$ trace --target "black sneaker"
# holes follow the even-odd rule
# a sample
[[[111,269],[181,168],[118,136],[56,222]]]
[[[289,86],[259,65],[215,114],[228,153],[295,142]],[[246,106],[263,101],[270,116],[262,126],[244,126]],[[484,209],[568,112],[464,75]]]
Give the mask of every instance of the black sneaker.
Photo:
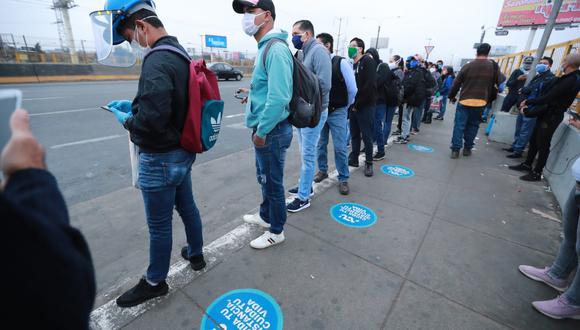
[[[451,159],[458,159],[459,157],[459,150],[452,150],[451,157]]]
[[[365,164],[365,168],[364,175],[367,177],[372,177],[374,175],[373,164],[371,163],[367,163]]]
[[[509,153],[513,153],[515,152],[514,148],[510,147],[511,148],[503,148],[502,150],[507,152]]]
[[[464,149],[463,152],[463,156],[468,157],[472,155],[472,150],[470,149]]]
[[[166,295],[168,292],[169,288],[166,282],[164,281],[155,286],[150,285],[145,278],[142,278],[136,286],[126,292],[118,298],[117,298],[116,302],[119,307],[124,308],[134,307],[154,298]]]
[[[521,177],[520,176],[520,180],[530,182],[536,182],[541,181],[542,177],[541,173],[538,173],[534,171],[531,171],[530,173]]]
[[[518,159],[523,158],[523,154],[521,153],[514,152],[513,154],[506,156],[508,159]]]
[[[373,157],[373,161],[380,161],[385,159],[386,155],[385,153],[379,153],[377,152]]]
[[[349,186],[347,182],[343,182],[339,183],[339,191],[341,195],[349,195],[350,191]]]
[[[310,207],[310,200],[305,201],[301,201],[299,198],[295,198],[294,201],[287,205],[287,211],[291,213],[296,213],[301,211],[309,207]]]
[[[183,247],[181,251],[181,255],[185,260],[189,261],[191,266],[194,271],[199,271],[205,268],[206,267],[206,263],[204,259],[203,255],[188,257],[188,247],[186,246],[187,247]]]
[[[391,134],[394,136],[399,136],[403,133],[402,132],[401,130],[398,130],[393,133]]]
[[[399,144],[408,144],[409,140],[409,138],[404,138],[401,136],[399,136],[394,142],[394,143]]]
[[[507,167],[511,170],[522,172],[531,172],[532,170],[531,166],[524,163],[521,164]]]
[[[294,187],[296,188],[293,188],[288,191],[290,193],[288,194],[294,195],[298,195],[299,188],[298,187]],[[311,190],[310,197],[313,197],[314,196],[314,192],[312,187]]]
[[[358,168],[359,166],[359,162],[357,161],[349,160],[348,164],[351,168],[352,167]]]
[[[323,181],[329,177],[327,172],[325,172],[319,171],[316,175],[314,179],[315,184],[316,183],[319,183]]]

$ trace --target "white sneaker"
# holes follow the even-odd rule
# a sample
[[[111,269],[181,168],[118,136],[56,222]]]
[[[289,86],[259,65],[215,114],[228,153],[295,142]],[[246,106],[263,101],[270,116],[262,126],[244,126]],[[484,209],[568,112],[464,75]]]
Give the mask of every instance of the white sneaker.
[[[255,249],[265,249],[272,246],[277,245],[285,241],[285,237],[283,231],[281,234],[277,235],[272,233],[268,231],[250,243],[250,246]]]
[[[270,224],[264,221],[259,214],[254,214],[256,215],[244,215],[243,217],[243,221],[249,224],[258,225],[264,228],[270,228]]]

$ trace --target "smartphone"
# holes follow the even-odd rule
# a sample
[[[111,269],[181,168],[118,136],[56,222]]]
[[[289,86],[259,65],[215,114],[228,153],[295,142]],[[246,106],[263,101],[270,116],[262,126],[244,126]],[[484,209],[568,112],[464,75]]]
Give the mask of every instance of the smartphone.
[[[10,118],[13,112],[21,107],[22,97],[22,93],[20,90],[12,89],[5,89],[0,91],[0,152],[8,142],[11,136],[10,123]]]
[[[101,106],[101,109],[112,113],[112,111],[109,107],[105,106]]]
[[[242,100],[248,97],[249,95],[249,93],[243,92],[239,90],[237,91],[236,92],[234,96],[237,100],[238,99]]]
[[[567,113],[575,119],[575,120],[580,121],[580,114],[576,112],[571,110],[567,110]]]

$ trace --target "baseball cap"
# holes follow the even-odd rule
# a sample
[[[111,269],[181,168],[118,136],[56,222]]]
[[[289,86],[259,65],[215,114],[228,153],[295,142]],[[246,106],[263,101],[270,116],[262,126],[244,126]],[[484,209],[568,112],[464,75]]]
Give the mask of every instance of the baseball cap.
[[[275,19],[276,17],[274,4],[272,0],[234,0],[232,5],[235,12],[239,14],[244,13],[244,7],[248,7],[259,8],[271,12],[273,18]]]
[[[530,64],[532,64],[534,60],[534,57],[532,56],[526,56],[523,61],[523,63]]]

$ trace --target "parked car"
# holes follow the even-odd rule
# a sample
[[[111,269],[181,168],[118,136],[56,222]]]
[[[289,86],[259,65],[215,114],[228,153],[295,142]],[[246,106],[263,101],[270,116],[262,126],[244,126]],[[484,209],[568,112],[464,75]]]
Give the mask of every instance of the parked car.
[[[214,63],[209,66],[209,69],[213,71],[218,77],[218,79],[223,79],[227,80],[234,79],[238,81],[242,80],[243,78],[243,74],[241,71],[234,68],[230,65],[226,63]]]

